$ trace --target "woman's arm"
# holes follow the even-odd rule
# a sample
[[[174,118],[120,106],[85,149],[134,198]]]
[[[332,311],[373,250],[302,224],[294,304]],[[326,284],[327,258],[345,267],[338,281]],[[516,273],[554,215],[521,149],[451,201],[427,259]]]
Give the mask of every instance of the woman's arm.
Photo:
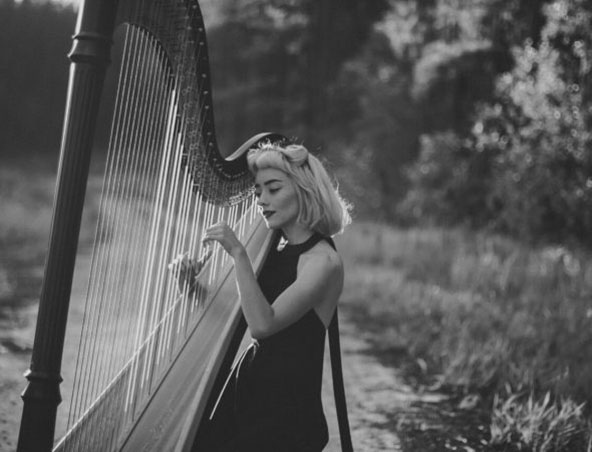
[[[340,294],[343,282],[343,267],[339,257],[332,253],[318,252],[303,256],[296,281],[280,294],[272,306],[264,296],[258,283],[249,258],[245,250],[229,227],[224,223],[218,223],[207,230],[203,240],[207,241],[214,240],[219,242],[223,247],[234,259],[237,284],[242,307],[251,335],[256,339],[262,339],[275,333],[295,322],[311,309],[329,298],[335,303]]]

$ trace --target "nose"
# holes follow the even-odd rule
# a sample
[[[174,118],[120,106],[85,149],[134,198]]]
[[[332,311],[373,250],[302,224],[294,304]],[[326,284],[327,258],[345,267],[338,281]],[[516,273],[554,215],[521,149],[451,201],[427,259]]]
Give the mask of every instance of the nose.
[[[264,207],[268,205],[268,203],[264,194],[265,193],[261,193],[257,200],[257,205],[260,207]]]

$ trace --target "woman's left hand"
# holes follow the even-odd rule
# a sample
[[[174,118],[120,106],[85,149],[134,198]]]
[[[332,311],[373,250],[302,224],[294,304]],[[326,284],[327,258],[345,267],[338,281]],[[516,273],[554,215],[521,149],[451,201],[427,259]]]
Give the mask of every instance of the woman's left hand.
[[[218,241],[220,244],[228,254],[234,258],[244,251],[244,247],[228,224],[224,222],[219,222],[207,228],[201,242],[205,244],[211,241]]]

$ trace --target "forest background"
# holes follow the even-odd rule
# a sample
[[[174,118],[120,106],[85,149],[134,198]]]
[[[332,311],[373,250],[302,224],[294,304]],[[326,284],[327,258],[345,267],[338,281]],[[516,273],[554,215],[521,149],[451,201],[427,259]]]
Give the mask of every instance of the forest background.
[[[491,414],[491,444],[525,444],[533,450],[561,450],[562,441],[573,450],[590,449],[589,405],[592,401],[592,259],[589,254],[592,238],[592,4],[585,0],[316,0],[210,0],[201,2],[207,24],[217,128],[223,149],[231,150],[259,131],[277,131],[296,138],[328,159],[343,192],[355,207],[359,248],[354,261],[366,274],[359,298],[376,297],[374,305],[352,302],[352,310],[377,321],[376,342],[405,348],[421,369],[443,385],[480,394],[482,404]],[[67,67],[76,10],[70,5],[28,0],[0,0],[0,157],[7,165],[25,161],[32,167],[54,168],[57,162],[68,74]],[[31,238],[18,215],[10,220],[7,214],[24,192],[14,173],[3,172],[1,199],[4,215],[0,237],[2,247]],[[419,292],[409,293],[411,285],[396,285],[374,267],[403,271],[405,282],[421,285]],[[11,274],[0,267],[0,295],[3,303],[11,293]]]

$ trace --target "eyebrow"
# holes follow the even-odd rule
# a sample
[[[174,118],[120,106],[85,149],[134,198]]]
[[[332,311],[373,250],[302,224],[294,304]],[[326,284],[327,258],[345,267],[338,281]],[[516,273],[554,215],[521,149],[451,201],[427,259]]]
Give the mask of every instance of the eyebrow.
[[[282,183],[283,181],[279,179],[271,179],[266,181],[262,184],[266,186],[271,184],[275,182],[279,182]],[[255,187],[259,187],[262,185],[257,183],[256,182]]]

